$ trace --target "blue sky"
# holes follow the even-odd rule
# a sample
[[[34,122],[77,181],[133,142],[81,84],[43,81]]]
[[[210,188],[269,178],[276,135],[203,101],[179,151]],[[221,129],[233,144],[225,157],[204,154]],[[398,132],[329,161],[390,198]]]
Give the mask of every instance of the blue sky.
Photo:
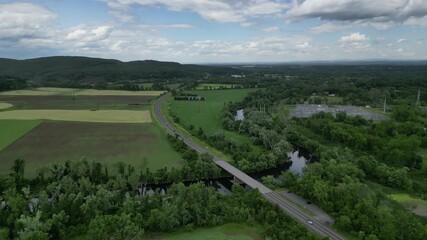
[[[72,55],[119,59],[124,61],[150,59],[188,63],[255,62],[274,62],[328,60],[387,59],[427,59],[427,0],[248,0],[60,0],[8,1],[0,0],[0,57],[22,59],[58,55]]]

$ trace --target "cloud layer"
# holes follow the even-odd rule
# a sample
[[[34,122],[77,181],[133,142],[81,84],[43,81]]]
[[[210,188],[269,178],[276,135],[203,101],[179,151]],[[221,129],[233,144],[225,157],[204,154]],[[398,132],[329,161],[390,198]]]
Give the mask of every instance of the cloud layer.
[[[0,4],[0,39],[4,40],[9,39],[13,41],[20,38],[37,37],[41,37],[46,29],[46,23],[50,22],[56,18],[55,14],[39,6],[29,3],[12,3],[8,4]]]
[[[277,14],[283,12],[289,5],[279,0],[99,0],[106,3],[111,7],[114,14],[124,21],[129,21],[132,17],[128,11],[131,6],[140,6],[144,7],[149,6],[161,6],[173,11],[186,11],[195,12],[203,18],[207,20],[219,22],[245,22],[257,17]]]
[[[185,62],[214,62],[277,61],[339,59],[382,58],[424,58],[427,54],[425,45],[427,36],[416,33],[427,30],[427,0],[391,0],[386,4],[378,0],[296,0],[287,3],[277,0],[97,0],[97,3],[107,8],[109,21],[91,21],[60,28],[57,22],[62,18],[52,10],[30,2],[14,2],[0,5],[0,57],[9,56],[82,55],[130,60],[145,59],[171,60]],[[138,19],[141,9],[156,8],[165,12],[196,13],[199,17],[194,21],[148,24]],[[208,29],[201,29],[197,21],[205,21],[218,30],[212,34]],[[412,33],[399,35],[399,31],[391,31],[395,28],[410,28]],[[223,25],[233,30],[220,31]]]
[[[289,19],[294,20],[300,20],[312,18],[319,18],[323,20],[354,21],[392,22],[398,23],[402,23],[408,20],[416,18],[421,18],[427,15],[427,0],[421,0],[347,0],[294,0],[291,8],[286,14]]]

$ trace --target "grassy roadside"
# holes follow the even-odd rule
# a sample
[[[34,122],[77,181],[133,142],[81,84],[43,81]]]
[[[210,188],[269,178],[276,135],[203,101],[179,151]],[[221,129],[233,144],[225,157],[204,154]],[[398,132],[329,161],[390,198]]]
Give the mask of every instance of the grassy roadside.
[[[288,198],[281,192],[286,191],[288,190],[286,189],[275,189],[274,191],[284,198],[285,199],[291,203],[295,206],[296,206],[301,210],[310,216],[317,216],[314,213],[309,210],[305,208],[301,205],[295,202]]]

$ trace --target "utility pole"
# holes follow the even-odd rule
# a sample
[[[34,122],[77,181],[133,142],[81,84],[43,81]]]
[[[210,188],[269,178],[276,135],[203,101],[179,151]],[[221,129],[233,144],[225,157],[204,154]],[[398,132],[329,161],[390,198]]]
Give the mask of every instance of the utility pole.
[[[420,102],[420,89],[418,92],[417,99],[415,105],[415,106],[419,107],[421,105]]]

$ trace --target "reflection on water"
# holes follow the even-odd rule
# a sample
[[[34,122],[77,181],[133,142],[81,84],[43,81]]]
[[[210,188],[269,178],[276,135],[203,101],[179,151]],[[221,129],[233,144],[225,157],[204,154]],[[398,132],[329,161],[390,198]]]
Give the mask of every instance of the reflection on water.
[[[301,175],[305,166],[318,160],[304,149],[296,147],[292,152],[288,153],[289,159],[290,161],[282,165],[275,168],[266,170],[259,172],[248,174],[252,177],[259,181],[260,181],[263,176],[271,175],[276,178],[280,176],[282,172],[288,170],[294,173]],[[187,181],[183,184],[187,186],[199,182],[203,182],[207,186],[213,187],[222,194],[227,195],[231,194],[231,188],[233,184],[233,177],[223,177],[225,178],[211,179],[200,181]],[[148,185],[145,189],[141,188],[138,190],[140,195],[146,194],[150,196],[154,194],[154,190],[159,191],[162,195],[172,184],[161,184],[159,185]]]
[[[316,160],[309,152],[301,148],[296,148],[293,152],[289,153],[288,154],[292,163],[290,167],[289,166],[289,171],[296,173],[301,175],[302,173],[303,168],[308,164],[315,162]]]
[[[213,179],[197,181],[189,181],[183,182],[185,186],[187,186],[200,182],[204,183],[205,186],[209,186],[214,188],[220,193],[224,195],[228,195],[231,194],[231,188],[233,184],[233,178],[231,177],[225,177],[223,178]],[[138,191],[140,195],[145,195],[152,196],[157,190],[162,195],[169,189],[172,184],[159,184],[157,185],[147,185],[144,189],[144,187],[139,188]]]
[[[243,121],[245,119],[244,115],[244,111],[245,110],[241,109],[236,111],[236,115],[234,117],[235,121]]]
[[[258,180],[261,180],[262,177],[269,175],[276,177],[280,176],[282,172],[288,170],[294,173],[299,174],[301,175],[304,167],[309,164],[314,162],[318,160],[313,156],[306,150],[305,149],[296,147],[292,152],[288,153],[289,160],[290,161],[286,163],[275,168],[266,170],[260,172],[249,174],[249,175]]]

